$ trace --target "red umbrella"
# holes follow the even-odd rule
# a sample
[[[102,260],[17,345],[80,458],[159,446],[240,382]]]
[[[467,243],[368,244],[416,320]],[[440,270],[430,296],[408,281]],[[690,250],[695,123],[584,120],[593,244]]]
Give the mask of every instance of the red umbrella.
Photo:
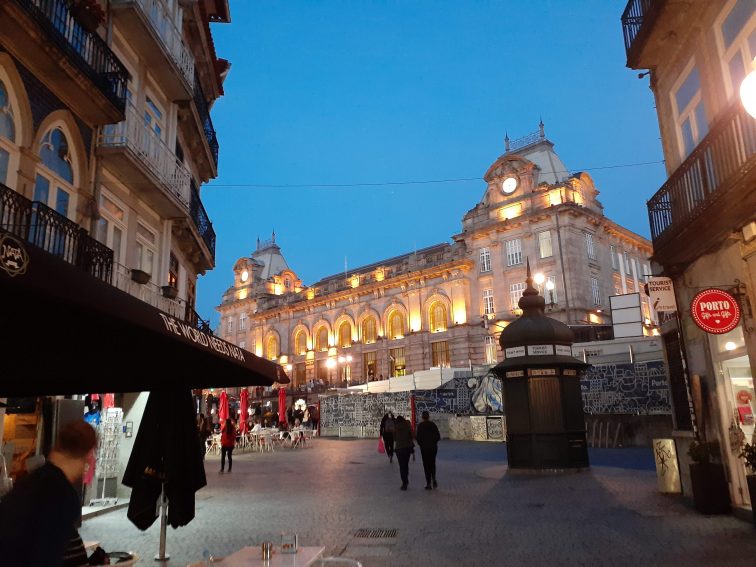
[[[114,407],[115,403],[114,402],[114,394],[112,393],[108,393],[104,395],[103,405],[103,409],[106,410],[110,408]]]
[[[285,388],[279,387],[278,393],[279,401],[279,422],[285,423],[287,422],[286,415],[286,393]]]
[[[229,417],[229,404],[228,397],[225,391],[223,391],[220,396],[218,415],[222,427],[228,417]]]
[[[248,405],[249,392],[246,387],[242,389],[240,396],[240,430],[242,434],[247,432]]]

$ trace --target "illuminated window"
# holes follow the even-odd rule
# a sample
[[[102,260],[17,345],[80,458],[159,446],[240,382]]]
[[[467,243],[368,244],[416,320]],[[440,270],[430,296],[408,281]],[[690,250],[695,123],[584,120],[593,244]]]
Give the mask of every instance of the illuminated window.
[[[751,63],[756,55],[756,12],[753,0],[738,0],[733,3],[728,14],[723,18],[719,28],[722,50],[721,57],[724,69],[729,80],[727,85],[730,99],[738,96],[740,85],[747,74],[751,69]]]
[[[596,260],[596,253],[593,238],[593,234],[588,232],[584,233],[585,238],[587,255],[590,260]]]
[[[378,352],[374,351],[363,353],[363,359],[364,371],[367,381],[371,381],[376,379],[377,365],[377,353]]]
[[[373,317],[368,317],[363,320],[361,327],[362,335],[362,342],[367,344],[375,342],[377,337],[377,330],[376,319]]]
[[[519,300],[522,296],[523,292],[526,287],[525,283],[516,283],[510,285],[510,309],[515,310],[519,309]]]
[[[447,341],[431,342],[432,360],[432,367],[450,367],[450,361],[449,350]]]
[[[390,313],[389,319],[389,327],[388,338],[402,338],[405,333],[404,320],[404,316],[399,310],[395,310]]]
[[[483,289],[483,311],[486,315],[495,313],[493,291],[493,289]]]
[[[347,321],[345,321],[340,324],[338,332],[339,340],[339,346],[343,348],[350,347],[352,343],[352,333],[351,324]]]
[[[549,230],[538,233],[539,258],[547,258],[552,256],[553,254],[551,231]]]
[[[481,273],[485,272],[489,272],[491,269],[490,254],[490,250],[487,248],[482,248],[480,251],[480,271]]]
[[[520,239],[514,239],[506,242],[506,246],[507,266],[513,266],[521,264],[523,260],[522,255],[522,244]]]
[[[700,79],[697,67],[691,63],[685,75],[681,77],[676,88],[672,94],[673,108],[677,129],[681,158],[685,159],[693,150],[708,132],[708,121],[702,96]]]
[[[157,234],[151,229],[138,221],[136,233],[136,268],[149,274],[152,274],[157,254]]]
[[[597,277],[591,277],[591,290],[593,302],[593,306],[597,306],[602,305],[600,288],[599,281]]]
[[[446,331],[448,327],[447,308],[441,301],[437,301],[432,304],[429,310],[430,323],[429,327],[432,332],[439,332]]]
[[[296,333],[295,340],[295,348],[296,354],[301,355],[306,354],[307,350],[307,334],[305,330],[301,330]]]
[[[494,364],[497,362],[496,339],[494,336],[485,336],[485,358],[486,364]]]
[[[389,361],[390,365],[389,376],[392,377],[402,376],[406,375],[405,349],[402,348],[389,349]]]
[[[284,281],[284,286],[286,289],[290,288],[291,282],[289,278],[285,278]]]
[[[266,358],[273,360],[278,357],[278,342],[276,336],[270,336],[266,343]]]
[[[328,343],[328,331],[325,326],[321,326],[318,330],[316,334],[315,341],[315,351],[327,351],[329,346]]]

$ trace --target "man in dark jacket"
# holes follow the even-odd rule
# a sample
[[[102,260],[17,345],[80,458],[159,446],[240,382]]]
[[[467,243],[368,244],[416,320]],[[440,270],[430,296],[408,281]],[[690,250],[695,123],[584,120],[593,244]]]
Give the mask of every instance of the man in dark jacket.
[[[436,479],[436,459],[438,443],[440,439],[440,434],[436,424],[430,421],[428,411],[422,411],[422,421],[417,427],[416,440],[420,447],[426,480],[425,490],[430,490],[438,487]]]
[[[401,415],[395,419],[395,430],[394,434],[395,444],[395,451],[399,464],[401,480],[402,480],[401,490],[407,490],[408,483],[409,459],[414,447],[412,430],[409,422]]]

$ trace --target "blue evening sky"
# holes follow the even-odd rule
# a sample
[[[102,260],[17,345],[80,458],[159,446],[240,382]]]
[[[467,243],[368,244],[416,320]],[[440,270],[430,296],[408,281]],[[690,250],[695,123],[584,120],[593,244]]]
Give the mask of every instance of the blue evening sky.
[[[291,268],[308,284],[344,270],[344,257],[353,268],[444,241],[461,231],[461,217],[478,202],[486,189],[483,181],[371,187],[318,188],[311,185],[480,178],[503,151],[505,131],[514,139],[535,131],[542,116],[547,136],[570,170],[588,170],[599,188],[607,217],[648,238],[645,203],[665,179],[663,164],[592,170],[588,168],[662,160],[656,116],[648,80],[626,68],[620,18],[626,0],[383,0],[231,0],[232,24],[212,25],[218,54],[233,62],[223,96],[212,111],[221,146],[219,177],[203,189],[203,199],[217,234],[216,269],[199,279],[198,313],[217,325],[221,295],[232,283],[232,264],[255,249],[257,235],[266,240],[273,231]],[[304,185],[296,188],[229,187],[241,184]]]

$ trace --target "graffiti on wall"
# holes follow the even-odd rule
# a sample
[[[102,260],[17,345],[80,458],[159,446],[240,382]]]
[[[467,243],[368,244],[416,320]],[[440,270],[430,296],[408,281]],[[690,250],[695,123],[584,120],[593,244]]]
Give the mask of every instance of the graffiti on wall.
[[[584,409],[587,414],[670,414],[670,397],[665,366],[662,360],[653,361],[633,363],[597,364],[588,369],[581,379],[581,385]]]
[[[379,426],[383,415],[389,411],[393,411],[395,415],[403,415],[409,419],[411,414],[410,399],[411,392],[399,392],[395,393],[368,394],[362,395],[336,395],[320,397],[321,409],[321,427],[344,427],[348,426],[363,427]]]

